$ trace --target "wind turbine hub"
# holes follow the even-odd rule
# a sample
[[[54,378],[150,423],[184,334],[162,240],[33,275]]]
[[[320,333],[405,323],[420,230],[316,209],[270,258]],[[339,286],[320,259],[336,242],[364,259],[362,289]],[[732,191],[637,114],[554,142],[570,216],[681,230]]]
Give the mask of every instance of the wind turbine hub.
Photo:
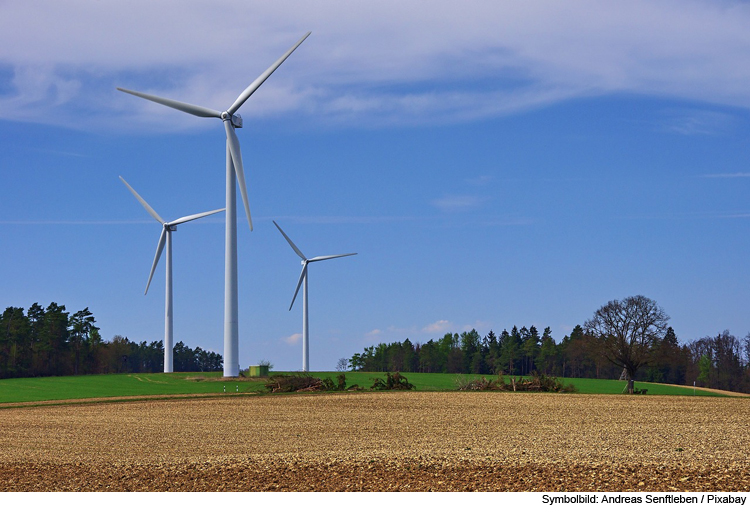
[[[229,120],[235,128],[242,128],[243,122],[242,117],[238,114],[231,114],[226,111],[221,113],[221,120],[225,121]]]

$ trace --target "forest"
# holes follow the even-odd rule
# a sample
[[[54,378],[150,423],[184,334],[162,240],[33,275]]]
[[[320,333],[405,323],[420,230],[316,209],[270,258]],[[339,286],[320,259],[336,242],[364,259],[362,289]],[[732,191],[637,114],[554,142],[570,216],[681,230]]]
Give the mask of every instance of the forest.
[[[528,375],[534,372],[557,377],[619,379],[699,386],[750,393],[750,333],[741,340],[726,331],[683,343],[679,342],[674,330],[667,323],[667,316],[653,301],[641,296],[610,302],[597,311],[592,319],[576,327],[560,341],[555,341],[549,326],[540,334],[535,326],[512,327],[510,331],[504,330],[498,335],[491,330],[483,337],[475,330],[459,333],[446,333],[442,338],[414,344],[409,340],[370,346],[348,359],[348,365],[351,370],[369,371],[429,372]]]
[[[94,317],[88,308],[70,314],[63,305],[52,302],[45,308],[36,302],[25,311],[23,307],[7,307],[0,318],[0,378],[119,373],[164,372],[164,349],[162,341],[135,343],[126,337],[116,336],[109,341],[102,340]],[[174,370],[181,372],[220,371],[223,366],[222,355],[199,348],[192,349],[180,342],[174,346]]]
[[[442,338],[414,344],[409,340],[370,346],[339,364],[341,369],[378,372],[420,372],[528,375],[534,372],[557,377],[619,379],[690,385],[750,393],[750,334],[738,339],[728,331],[681,343],[663,311],[654,301],[640,295],[608,302],[591,317],[557,342],[548,326],[540,333],[535,326],[513,327],[498,334],[491,330],[483,337],[475,330],[445,334]],[[0,378],[119,373],[162,372],[164,358],[163,341],[137,343],[117,334],[109,341],[102,340],[94,317],[88,308],[70,314],[63,305],[52,302],[46,308],[35,303],[27,309],[8,306],[0,317]],[[178,342],[174,348],[174,370],[178,372],[222,371],[222,355]]]

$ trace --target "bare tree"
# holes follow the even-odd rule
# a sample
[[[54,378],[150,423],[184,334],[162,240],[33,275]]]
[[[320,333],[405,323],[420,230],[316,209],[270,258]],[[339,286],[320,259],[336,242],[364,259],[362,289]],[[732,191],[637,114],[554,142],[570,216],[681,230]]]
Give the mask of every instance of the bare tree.
[[[628,376],[628,392],[633,393],[633,381],[638,368],[647,364],[650,351],[655,343],[662,340],[666,332],[669,316],[651,299],[639,295],[625,298],[623,301],[613,300],[596,311],[593,318],[584,323],[587,332],[598,339],[603,352],[609,361],[625,369]]]
[[[340,358],[337,363],[336,367],[336,371],[346,371],[348,367],[350,361],[346,358]]]

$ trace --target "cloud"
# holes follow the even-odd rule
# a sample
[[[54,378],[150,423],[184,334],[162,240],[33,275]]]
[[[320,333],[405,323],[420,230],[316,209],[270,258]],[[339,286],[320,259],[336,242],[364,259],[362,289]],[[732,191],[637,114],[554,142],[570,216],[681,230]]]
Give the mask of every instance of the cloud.
[[[474,178],[466,179],[467,183],[473,186],[481,187],[489,185],[493,181],[493,177],[489,175],[482,175]]]
[[[0,220],[0,225],[23,225],[36,226],[59,225],[69,226],[74,225],[145,225],[154,226],[154,220],[140,219],[133,219],[131,220],[88,220],[90,221],[81,220]],[[192,225],[203,225],[212,224],[210,225],[224,224],[225,220],[219,217],[212,217],[210,216],[199,220]]]
[[[467,324],[462,327],[462,332],[469,332],[473,329],[479,331],[485,330],[489,330],[490,325],[489,322],[478,320],[471,324]]]
[[[734,119],[731,115],[721,112],[705,110],[684,110],[679,113],[674,113],[666,117],[662,120],[660,125],[663,131],[684,135],[714,135],[722,133],[734,123]]]
[[[434,334],[447,332],[453,328],[452,323],[447,320],[439,320],[422,328],[422,331],[425,332]]]
[[[645,214],[617,217],[623,220],[689,220],[722,219],[739,219],[750,218],[750,214],[746,211],[736,211],[720,212],[714,211],[712,212],[698,212],[676,213],[650,214]]]
[[[731,213],[718,216],[717,218],[724,218],[735,219],[742,218],[742,219],[746,218],[750,218],[750,213],[746,212],[742,213]]]
[[[615,3],[592,0],[514,2],[433,0],[427,9],[418,0],[334,0],[265,2],[258,0],[182,0],[178,11],[170,1],[92,2],[85,0],[6,0],[0,4],[0,118],[78,127],[143,128],[168,117],[169,124],[151,125],[161,131],[181,131],[206,123],[115,91],[114,86],[123,86],[221,110],[309,29],[313,34],[243,108],[245,119],[308,115],[329,124],[380,125],[407,125],[474,120],[502,115],[575,98],[620,93],[663,96],[749,108],[750,6],[746,2],[695,0],[635,0]],[[704,132],[706,123],[684,120],[673,126],[673,131]]]
[[[382,334],[383,331],[379,329],[373,329],[365,334],[365,336],[370,337],[376,337]]]
[[[739,172],[737,173],[731,173],[709,174],[699,176],[702,178],[745,178],[750,177],[750,173]]]
[[[411,216],[389,216],[385,215],[381,216],[325,216],[321,215],[315,216],[302,216],[282,215],[284,216],[266,217],[257,217],[258,221],[284,220],[301,224],[327,225],[348,224],[378,224],[394,222],[402,222],[418,220],[421,217]],[[252,220],[256,220],[255,215]]]
[[[539,222],[538,219],[530,217],[498,217],[494,218],[485,218],[477,224],[487,227],[527,226],[533,225]]]
[[[282,338],[284,342],[288,344],[289,345],[296,345],[300,343],[302,339],[302,334],[300,333],[296,333],[286,337]]]
[[[449,212],[455,212],[471,210],[482,205],[486,198],[467,195],[449,195],[438,199],[433,200],[431,204],[442,211]]]

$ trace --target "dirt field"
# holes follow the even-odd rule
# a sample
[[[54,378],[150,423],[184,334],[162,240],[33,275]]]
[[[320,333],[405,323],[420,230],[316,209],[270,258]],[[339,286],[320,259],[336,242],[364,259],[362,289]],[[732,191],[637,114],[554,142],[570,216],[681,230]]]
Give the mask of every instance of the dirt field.
[[[0,409],[0,491],[108,490],[253,491],[271,490],[368,491],[750,491],[750,399],[635,396],[550,395],[499,393],[412,393],[406,392],[252,397],[240,398],[151,401]]]

